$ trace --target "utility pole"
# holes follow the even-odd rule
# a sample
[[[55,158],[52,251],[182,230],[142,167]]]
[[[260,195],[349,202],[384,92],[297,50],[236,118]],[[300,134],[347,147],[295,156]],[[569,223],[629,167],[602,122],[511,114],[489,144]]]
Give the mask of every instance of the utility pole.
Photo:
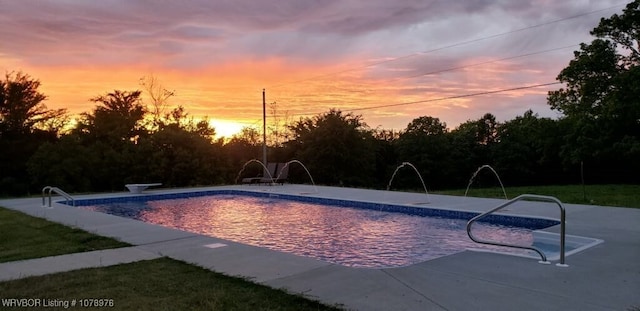
[[[265,90],[264,88],[262,94],[263,114],[263,150],[262,161],[265,167],[267,166],[267,156],[266,135],[266,105]],[[262,173],[264,174],[262,175],[266,177],[268,173],[267,171],[266,171]],[[262,168],[264,169],[266,170],[266,168]]]

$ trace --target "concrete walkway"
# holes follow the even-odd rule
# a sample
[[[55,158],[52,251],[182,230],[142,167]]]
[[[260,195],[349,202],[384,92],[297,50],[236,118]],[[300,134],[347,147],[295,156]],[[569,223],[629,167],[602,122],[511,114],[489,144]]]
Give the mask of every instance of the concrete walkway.
[[[0,263],[0,281],[5,281],[33,276],[38,276],[55,273],[87,268],[103,267],[112,265],[123,264],[143,260],[155,259],[161,257],[157,254],[152,252],[146,251],[137,247],[120,248],[55,256],[10,262]]]
[[[625,310],[640,305],[640,210],[636,209],[575,205],[567,205],[567,234],[603,239],[605,242],[582,252],[567,257],[568,268],[538,264],[537,260],[500,254],[468,251],[405,267],[384,269],[350,268],[313,259],[162,227],[133,220],[84,210],[55,203],[53,209],[43,209],[38,199],[1,200],[0,205],[36,216],[128,242],[137,246],[124,249],[61,256],[57,260],[66,262],[68,269],[83,268],[80,258],[91,257],[94,265],[98,257],[103,259],[99,265],[118,262],[118,256],[127,260],[139,260],[166,256],[198,265],[225,274],[245,277],[273,287],[286,289],[331,304],[339,304],[353,310]],[[405,204],[425,201],[425,194],[406,193],[325,187],[318,187],[318,192],[311,196]],[[466,198],[430,195],[430,207],[459,210],[485,211],[499,204],[502,200]],[[314,192],[311,187],[294,185],[275,186],[237,186],[194,189],[149,191],[155,193],[223,189],[235,189],[294,194]],[[0,281],[38,272],[43,262],[56,257],[10,263],[0,265]],[[508,212],[517,215],[531,215],[558,218],[558,208],[550,204],[524,202]],[[23,270],[16,276],[9,275],[9,265]],[[82,198],[131,195],[120,193],[106,195],[78,196]],[[548,231],[558,231],[557,227]]]

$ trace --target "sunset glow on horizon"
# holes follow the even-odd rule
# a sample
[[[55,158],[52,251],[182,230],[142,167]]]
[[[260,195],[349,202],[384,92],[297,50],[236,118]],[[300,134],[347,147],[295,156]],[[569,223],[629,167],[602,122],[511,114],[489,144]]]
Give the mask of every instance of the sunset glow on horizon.
[[[295,1],[258,2],[252,1],[217,1],[157,2],[151,6],[145,1],[74,2],[53,0],[43,1],[0,1],[0,39],[7,44],[0,45],[0,70],[7,72],[21,71],[41,81],[40,91],[48,97],[45,103],[49,109],[66,108],[71,116],[90,111],[96,106],[90,99],[117,90],[127,91],[142,90],[140,78],[153,77],[165,88],[176,93],[168,102],[171,107],[181,106],[194,118],[208,117],[219,135],[228,137],[246,126],[262,130],[262,90],[266,89],[266,103],[275,103],[276,117],[290,121],[323,113],[333,108],[359,115],[372,128],[403,130],[413,119],[422,116],[438,117],[451,129],[466,121],[480,118],[485,113],[493,113],[499,121],[510,120],[530,109],[541,116],[556,117],[546,103],[546,92],[562,87],[557,85],[517,90],[486,95],[461,97],[465,95],[555,82],[555,77],[569,63],[580,42],[591,42],[590,31],[601,18],[620,13],[626,2],[610,0],[597,2],[574,0],[561,2],[515,1],[508,4],[468,1],[463,4],[446,1],[341,1],[335,2]]]

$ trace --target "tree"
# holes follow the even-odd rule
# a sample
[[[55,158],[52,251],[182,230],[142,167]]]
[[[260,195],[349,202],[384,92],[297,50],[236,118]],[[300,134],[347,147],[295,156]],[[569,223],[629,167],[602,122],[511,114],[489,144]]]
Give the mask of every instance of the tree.
[[[209,123],[208,117],[205,116],[204,118],[196,122],[193,117],[189,116],[182,105],[179,105],[164,116],[159,124],[159,129],[161,130],[166,127],[171,127],[178,128],[191,133],[194,133],[204,138],[212,140],[215,135],[215,130]]]
[[[583,161],[591,168],[602,171],[603,175],[617,175],[621,178],[635,178],[640,168],[636,160],[640,154],[640,68],[640,55],[638,51],[640,47],[640,0],[636,0],[628,4],[621,15],[616,14],[607,19],[602,19],[600,23],[590,34],[598,37],[589,44],[581,44],[580,51],[574,52],[574,59],[560,73],[556,79],[566,84],[566,88],[550,92],[548,98],[550,106],[564,114],[564,121],[569,125],[562,153],[565,163],[574,166]]]
[[[434,117],[427,116],[423,116],[413,120],[408,125],[396,142],[398,158],[399,162],[409,162],[418,168],[428,187],[443,187],[448,185],[449,176],[449,170],[452,166],[450,156],[450,143],[447,135],[448,131],[445,123]],[[406,179],[401,175],[397,177],[399,181],[394,181],[394,185],[400,186],[413,185],[417,188],[421,188],[414,173],[410,172],[406,174]]]
[[[106,139],[112,142],[125,142],[134,140],[139,136],[145,133],[145,130],[143,121],[146,111],[140,99],[141,91],[122,91],[116,90],[110,93],[96,97],[90,100],[98,104],[92,113],[82,113],[83,120],[80,120],[77,127],[77,131],[84,133],[96,140]]]
[[[259,132],[256,128],[252,127],[243,127],[239,133],[234,134],[231,138],[227,143],[227,145],[232,145],[245,146],[250,149],[255,151],[255,153],[253,152],[249,155],[249,159],[253,158],[257,158],[260,153],[261,148],[262,144],[262,138]]]
[[[27,175],[27,161],[43,143],[57,140],[60,131],[64,125],[65,109],[50,110],[44,105],[45,95],[38,91],[40,82],[23,73],[7,73],[4,80],[0,80],[0,194],[9,194],[14,195],[25,194],[34,189],[29,186]]]
[[[261,159],[262,149],[262,137],[256,128],[252,127],[243,127],[239,133],[233,135],[231,139],[224,144],[223,148],[228,167],[236,174],[240,171],[246,162],[253,159]],[[255,171],[250,171],[257,175],[264,170],[261,168],[255,167]],[[230,176],[228,180],[235,181],[235,176]]]
[[[332,109],[328,112],[311,118],[305,118],[293,123],[290,127],[294,138],[287,142],[287,146],[297,158],[307,166],[316,182],[321,183],[357,186],[369,184],[375,165],[373,146],[373,140],[370,131],[359,115],[354,115],[350,113],[344,114],[340,110]]]
[[[524,114],[502,124],[499,128],[500,143],[496,145],[493,164],[501,173],[501,177],[512,185],[525,185],[549,183],[561,183],[569,181],[563,175],[557,151],[562,142],[560,136],[553,134],[561,132],[559,122],[548,118],[540,118],[529,109]]]
[[[71,130],[70,137],[65,142],[66,148],[84,150],[81,154],[74,154],[72,158],[64,161],[74,163],[83,168],[82,173],[91,176],[90,185],[93,191],[107,191],[121,190],[128,177],[132,174],[132,169],[136,164],[138,152],[137,142],[149,134],[145,126],[144,119],[146,111],[140,100],[141,91],[116,91],[90,99],[98,104],[92,111],[83,113],[75,128]],[[55,171],[50,170],[39,179],[50,178],[55,175]],[[62,148],[62,144],[48,151],[54,153],[56,148]],[[69,176],[69,180],[79,180],[74,176]],[[81,146],[69,147],[74,144],[78,144]],[[58,153],[65,154],[64,150]],[[33,168],[38,166],[32,163]]]
[[[96,153],[96,149],[91,145],[83,145],[79,140],[79,136],[67,134],[62,136],[58,141],[42,144],[28,161],[28,175],[32,183],[41,187],[48,185],[59,187],[68,192],[89,192],[105,189],[100,187],[101,182],[94,173],[95,170],[106,171],[102,176],[109,171],[93,165],[101,165],[101,155]]]
[[[145,129],[145,121],[146,110],[139,99],[140,91],[129,92],[115,91],[106,95],[91,99],[99,104],[92,112],[83,114],[84,119],[67,135],[63,136],[59,143],[43,145],[29,162],[29,172],[36,183],[51,182],[70,191],[106,191],[121,190],[126,183],[159,181],[168,186],[191,186],[222,182],[227,173],[223,168],[221,156],[222,141],[214,142],[212,138],[215,132],[206,118],[197,122],[186,113],[183,107],[179,106],[164,116],[160,123],[154,124],[155,130]],[[46,159],[52,159],[61,165],[52,166],[45,164]]]
[[[640,1],[636,0],[627,5],[622,15],[615,14],[608,19],[602,18],[598,26],[590,32],[591,34],[599,38],[607,38],[619,45],[629,53],[620,54],[621,59],[626,63],[625,66],[636,66],[640,61],[640,9]]]
[[[371,185],[380,188],[385,189],[392,175],[398,164],[398,157],[395,146],[396,142],[399,137],[399,132],[392,130],[388,130],[377,128],[372,133],[374,139],[375,161],[376,164],[374,174],[374,180],[375,184]]]
[[[277,102],[273,102],[269,104],[270,122],[268,119],[267,130],[267,144],[272,147],[277,148],[282,146],[283,142],[289,140],[290,135],[288,126],[286,125],[290,123],[288,111],[280,112]]]
[[[135,174],[128,178],[140,180],[144,179],[161,180],[168,186],[191,186],[222,182],[226,173],[221,167],[222,141],[214,142],[215,130],[210,126],[207,118],[196,121],[186,113],[184,107],[178,106],[165,116],[159,124],[159,129],[147,136],[141,138],[138,145],[139,152],[136,154],[134,164],[137,169],[133,170]]]
[[[408,124],[404,134],[409,135],[418,135],[433,136],[435,137],[443,134],[447,132],[446,123],[442,122],[438,118],[427,116],[423,116],[417,118],[413,120]]]
[[[163,121],[163,117],[165,117],[169,104],[169,99],[175,95],[175,91],[170,91],[165,88],[155,76],[151,75],[140,78],[139,82],[149,98],[151,106],[150,112],[152,116],[153,120],[154,129],[157,129]]]
[[[224,179],[226,173],[222,167],[221,150],[221,142],[212,142],[208,135],[202,135],[202,131],[197,128],[191,130],[179,127],[178,124],[171,124],[162,127],[159,131],[153,133],[148,137],[141,139],[137,148],[138,152],[134,157],[133,168],[128,182],[135,182],[135,180],[152,181],[162,181],[165,186],[180,187],[221,183]]]
[[[19,72],[17,73],[7,73],[4,80],[0,80],[0,138],[5,137],[11,138],[32,133],[38,126],[42,126],[47,122],[60,117],[66,113],[66,109],[49,110],[43,102],[47,97],[38,91],[40,85],[40,81],[33,79],[28,75]]]
[[[451,169],[449,177],[454,184],[459,186],[465,184],[473,172],[479,167],[486,164],[494,165],[494,151],[499,140],[498,129],[500,125],[496,120],[495,116],[487,112],[481,119],[471,120],[461,124],[455,129],[449,133],[451,148],[450,158],[452,163],[455,163]]]

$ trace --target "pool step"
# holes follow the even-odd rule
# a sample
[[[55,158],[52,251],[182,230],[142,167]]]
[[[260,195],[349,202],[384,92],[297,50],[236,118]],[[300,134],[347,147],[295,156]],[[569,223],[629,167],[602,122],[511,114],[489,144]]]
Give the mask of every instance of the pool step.
[[[559,260],[560,254],[560,235],[557,233],[537,230],[533,232],[533,246],[542,250],[550,261],[554,261]],[[595,238],[572,235],[565,235],[565,257],[582,251],[604,242],[604,240]],[[530,257],[535,257],[533,253]]]

